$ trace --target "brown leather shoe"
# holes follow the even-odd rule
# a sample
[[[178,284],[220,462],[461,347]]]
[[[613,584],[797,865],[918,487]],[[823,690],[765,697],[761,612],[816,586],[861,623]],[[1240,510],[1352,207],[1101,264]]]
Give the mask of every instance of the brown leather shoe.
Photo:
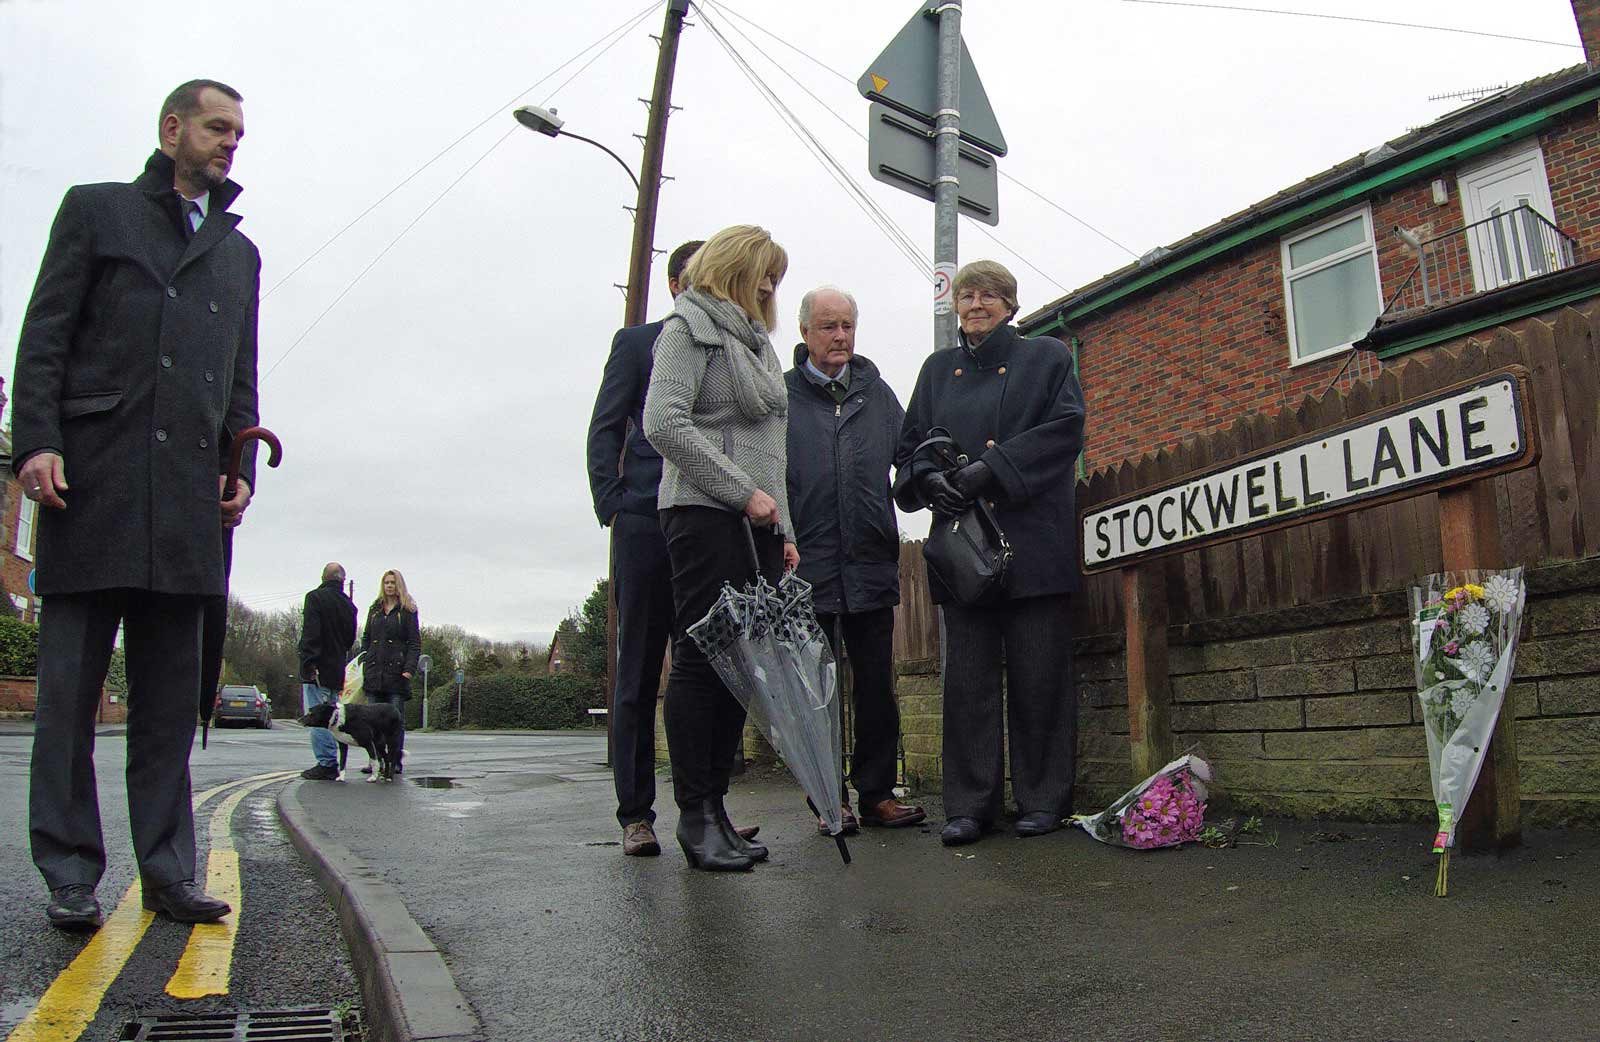
[[[650,821],[638,821],[625,826],[622,846],[624,854],[628,856],[656,856],[660,854],[660,846]]]
[[[859,822],[847,803],[841,806],[843,828],[841,834],[847,836],[856,835],[859,831]],[[825,820],[819,815],[818,820],[818,830],[820,835],[828,836],[832,834]]]
[[[760,825],[751,825],[749,826],[735,826],[734,830],[739,837],[747,841],[753,840],[759,833],[760,829]]]
[[[926,813],[923,807],[904,804],[893,798],[889,798],[870,805],[864,805],[861,809],[860,822],[866,826],[893,828],[906,827],[920,823],[926,819]]]

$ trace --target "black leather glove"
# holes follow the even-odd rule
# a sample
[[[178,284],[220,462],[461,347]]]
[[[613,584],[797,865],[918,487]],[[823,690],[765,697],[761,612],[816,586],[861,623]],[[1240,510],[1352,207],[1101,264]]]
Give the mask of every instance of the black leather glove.
[[[937,471],[931,471],[920,479],[920,489],[923,498],[932,508],[936,514],[949,515],[958,514],[966,508],[969,500],[958,491],[944,473]]]
[[[955,472],[949,479],[955,490],[966,499],[970,500],[976,498],[992,479],[992,471],[985,462],[979,460],[968,464]]]

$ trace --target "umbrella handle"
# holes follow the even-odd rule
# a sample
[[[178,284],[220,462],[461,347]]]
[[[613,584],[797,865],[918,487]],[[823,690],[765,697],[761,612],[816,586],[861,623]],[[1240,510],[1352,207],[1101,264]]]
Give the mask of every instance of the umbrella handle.
[[[236,493],[242,464],[242,458],[244,447],[249,441],[258,440],[264,441],[270,449],[268,467],[277,467],[281,461],[282,453],[281,443],[276,435],[265,427],[253,426],[243,430],[234,437],[231,448],[229,467],[226,477],[222,498],[226,501],[232,499]]]
[[[741,515],[741,520],[746,543],[750,558],[750,562],[758,579],[760,576],[760,564],[755,545],[752,528],[749,517]]]

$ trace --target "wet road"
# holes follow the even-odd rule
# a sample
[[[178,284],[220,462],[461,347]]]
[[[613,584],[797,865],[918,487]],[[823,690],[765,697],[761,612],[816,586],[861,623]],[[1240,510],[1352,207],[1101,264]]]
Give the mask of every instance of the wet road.
[[[609,776],[597,767],[598,737],[489,738],[457,746],[456,762],[424,738],[404,786],[345,786],[307,804],[308,813],[393,885],[441,951],[493,1039],[833,1040],[1214,1039],[1520,1039],[1593,1037],[1600,968],[1592,878],[1600,857],[1600,835],[1532,832],[1524,849],[1503,858],[1461,858],[1452,866],[1450,899],[1431,897],[1435,865],[1425,828],[1273,823],[1276,845],[1141,853],[1103,847],[1078,830],[1024,841],[1003,833],[960,851],[941,848],[934,830],[870,831],[852,843],[855,864],[844,867],[783,774],[750,774],[737,781],[730,803],[736,822],[759,822],[773,861],[746,875],[690,873],[673,843],[670,799],[658,805],[665,855],[651,860],[621,857]]]

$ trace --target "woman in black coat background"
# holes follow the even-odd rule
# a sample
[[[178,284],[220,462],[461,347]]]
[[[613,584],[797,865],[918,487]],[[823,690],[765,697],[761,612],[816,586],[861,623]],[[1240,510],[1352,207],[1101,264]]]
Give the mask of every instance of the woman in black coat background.
[[[370,702],[393,704],[403,717],[405,702],[410,696],[410,682],[421,654],[420,621],[416,603],[409,593],[402,575],[396,570],[388,570],[382,576],[379,596],[369,608],[361,640],[363,658],[363,687]]]
[[[910,400],[896,457],[895,499],[907,512],[931,506],[935,521],[958,514],[978,496],[990,502],[1014,553],[1000,602],[981,606],[963,606],[931,575],[930,588],[944,622],[943,700],[944,844],[976,842],[1001,816],[1005,781],[1003,727],[1009,723],[1011,782],[1019,814],[1014,828],[1020,837],[1053,832],[1070,812],[1075,774],[1076,712],[1071,650],[1071,595],[1079,585],[1075,505],[1076,462],[1083,443],[1084,408],[1070,350],[1053,337],[1023,338],[1009,322],[1018,310],[1016,279],[996,261],[978,261],[961,268],[952,287],[961,329],[958,344],[928,356]],[[972,462],[948,475],[916,448],[935,427],[943,427]]]

